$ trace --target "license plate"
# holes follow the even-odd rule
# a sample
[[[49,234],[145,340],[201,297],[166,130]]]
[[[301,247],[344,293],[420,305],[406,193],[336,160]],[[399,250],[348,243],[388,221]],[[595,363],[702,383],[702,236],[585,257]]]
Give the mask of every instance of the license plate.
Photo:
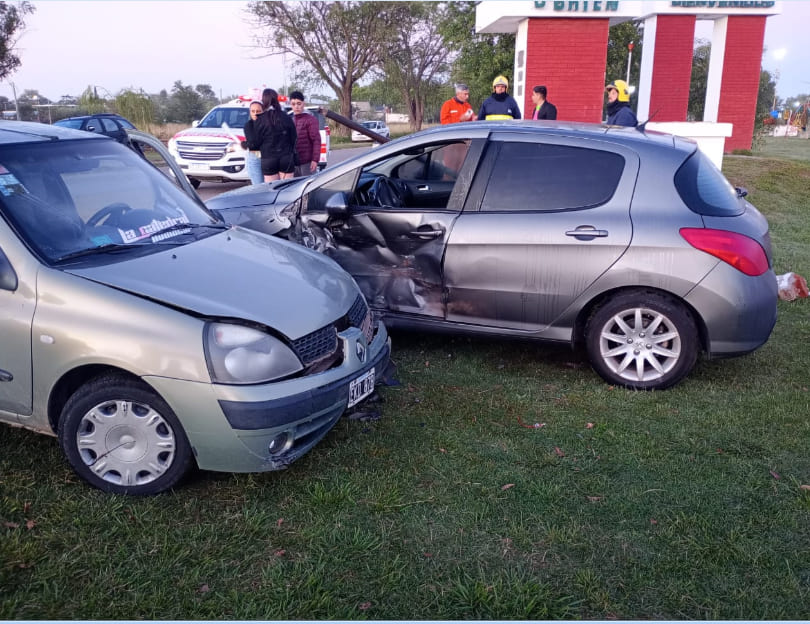
[[[372,393],[374,389],[375,381],[375,370],[371,369],[362,376],[351,381],[349,387],[349,395],[347,408],[354,406]]]
[[[191,164],[190,165],[190,170],[193,171],[207,171],[209,170],[209,166],[208,164],[200,163],[193,163]]]

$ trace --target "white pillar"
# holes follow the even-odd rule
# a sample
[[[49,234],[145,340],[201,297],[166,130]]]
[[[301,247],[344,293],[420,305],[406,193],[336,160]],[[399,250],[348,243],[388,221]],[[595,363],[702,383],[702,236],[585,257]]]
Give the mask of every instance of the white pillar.
[[[725,57],[726,41],[728,22],[729,17],[725,16],[714,20],[708,73],[707,78],[707,86],[703,122],[718,122],[719,108],[723,69]]]
[[[653,67],[655,55],[655,48],[657,25],[657,16],[653,15],[645,19],[644,23],[642,56],[637,91],[638,95],[637,104],[637,118],[641,121],[649,120],[650,114],[650,107]]]

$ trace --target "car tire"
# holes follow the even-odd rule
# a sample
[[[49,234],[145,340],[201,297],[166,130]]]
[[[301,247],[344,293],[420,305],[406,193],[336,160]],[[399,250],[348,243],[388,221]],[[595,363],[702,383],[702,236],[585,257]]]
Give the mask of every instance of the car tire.
[[[66,402],[59,422],[58,435],[60,443],[69,463],[80,477],[92,485],[106,492],[130,495],[150,495],[172,488],[186,475],[193,463],[191,447],[177,418],[163,399],[143,383],[118,375],[104,375],[91,380],[77,390]]]
[[[587,324],[585,333],[588,356],[594,370],[610,384],[638,390],[659,390],[673,386],[689,374],[695,365],[700,345],[696,325],[691,313],[684,305],[660,293],[635,291],[617,295],[597,309]]]
[[[201,183],[201,180],[194,178],[189,178],[190,183],[194,189],[198,189]]]

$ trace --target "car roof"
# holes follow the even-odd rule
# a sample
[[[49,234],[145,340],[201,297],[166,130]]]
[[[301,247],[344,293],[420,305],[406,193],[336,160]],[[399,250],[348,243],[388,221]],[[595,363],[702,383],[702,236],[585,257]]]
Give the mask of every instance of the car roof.
[[[696,149],[695,141],[662,132],[634,128],[582,122],[558,121],[504,120],[506,121],[477,121],[472,124],[463,123],[451,124],[433,127],[408,136],[429,138],[433,134],[437,140],[446,135],[450,137],[463,133],[464,128],[471,126],[479,130],[494,132],[505,132],[531,135],[588,138],[603,140],[633,148],[643,146],[647,147],[674,148],[689,154]]]
[[[76,116],[61,119],[58,121],[73,120],[103,117],[114,118],[119,119],[126,119],[115,113],[95,113],[97,114],[92,114]]]
[[[112,140],[103,135],[51,125],[33,122],[9,121],[2,121],[0,125],[0,145],[5,145],[63,140],[87,139],[94,140]]]

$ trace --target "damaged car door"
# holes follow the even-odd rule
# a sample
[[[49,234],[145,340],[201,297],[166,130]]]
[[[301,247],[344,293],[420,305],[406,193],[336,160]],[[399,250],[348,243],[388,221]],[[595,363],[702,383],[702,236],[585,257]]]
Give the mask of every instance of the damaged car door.
[[[443,291],[443,265],[444,251],[455,221],[460,213],[468,188],[466,171],[474,166],[469,155],[481,151],[470,149],[471,141],[453,141],[406,150],[354,170],[306,194],[297,237],[298,241],[326,252],[354,277],[372,307],[390,313],[426,316],[444,320],[446,313]]]

